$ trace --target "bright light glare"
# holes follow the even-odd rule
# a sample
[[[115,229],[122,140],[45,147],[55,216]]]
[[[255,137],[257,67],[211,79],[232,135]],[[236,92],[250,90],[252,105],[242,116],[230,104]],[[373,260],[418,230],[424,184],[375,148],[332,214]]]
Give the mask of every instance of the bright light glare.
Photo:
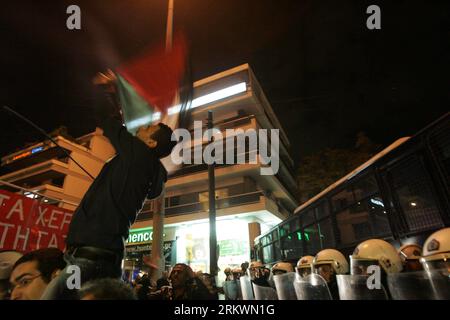
[[[38,195],[30,192],[25,192],[24,195],[25,196],[29,198],[34,199],[38,198]]]
[[[370,201],[374,204],[384,207],[384,206],[383,202],[377,199],[370,199]]]
[[[410,205],[414,207],[417,206],[417,203],[413,202],[409,203],[412,204]]]
[[[205,95],[197,98],[193,100],[190,109],[196,108],[210,103],[216,101],[238,94],[246,91],[247,87],[245,81],[237,84]],[[168,109],[168,115],[172,115],[177,113],[181,110],[181,105],[179,104]],[[161,114],[159,113],[154,113],[152,121],[160,120]]]
[[[193,100],[191,108],[195,108],[215,101],[226,98],[239,93],[244,92],[247,90],[245,81],[240,83],[223,89],[217,91],[197,98]]]
[[[152,121],[153,121],[153,117],[149,115],[134,120],[129,122],[127,125],[128,129],[132,130],[141,126],[146,125]],[[156,114],[157,113],[153,114],[156,115]]]

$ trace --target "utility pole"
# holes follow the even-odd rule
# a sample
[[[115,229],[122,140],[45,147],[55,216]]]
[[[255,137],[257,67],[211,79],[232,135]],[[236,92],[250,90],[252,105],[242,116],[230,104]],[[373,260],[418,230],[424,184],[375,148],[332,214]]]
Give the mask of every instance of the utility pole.
[[[215,174],[214,170],[215,164],[213,163],[208,166],[208,173],[209,187],[208,191],[209,197],[209,221],[210,239],[209,243],[210,251],[210,274],[213,276],[217,276],[218,272],[217,261],[217,247],[216,224],[216,214],[215,191]],[[207,126],[208,130],[213,128],[213,122],[212,111],[210,110],[208,111]],[[214,143],[214,139],[212,135],[208,137],[210,142],[210,143]],[[208,132],[212,133],[212,129]]]

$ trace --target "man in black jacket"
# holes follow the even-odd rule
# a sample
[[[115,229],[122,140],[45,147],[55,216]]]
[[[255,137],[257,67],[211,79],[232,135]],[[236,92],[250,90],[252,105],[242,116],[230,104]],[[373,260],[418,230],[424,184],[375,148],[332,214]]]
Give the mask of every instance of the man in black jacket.
[[[137,131],[136,136],[131,135],[122,124],[119,108],[115,108],[113,113],[101,126],[100,132],[107,137],[116,151],[116,155],[106,163],[84,196],[73,216],[66,239],[67,249],[65,256],[68,266],[77,266],[62,272],[60,277],[52,284],[44,295],[43,299],[71,299],[76,297],[77,282],[75,278],[78,269],[81,277],[81,284],[92,279],[109,277],[120,278],[121,274],[121,263],[124,256],[125,242],[129,234],[129,230],[141,210],[146,199],[152,199],[159,196],[167,179],[167,173],[160,160],[170,154],[176,143],[171,140],[172,130],[164,124],[144,126]]]

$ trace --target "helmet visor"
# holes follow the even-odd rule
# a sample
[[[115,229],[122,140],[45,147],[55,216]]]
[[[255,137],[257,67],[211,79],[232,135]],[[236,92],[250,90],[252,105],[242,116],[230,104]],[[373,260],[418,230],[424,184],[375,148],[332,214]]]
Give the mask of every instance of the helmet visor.
[[[285,274],[286,272],[286,270],[278,269],[274,269],[276,270],[272,270],[272,274],[274,275],[278,275]]]
[[[307,264],[309,265],[303,265],[299,267],[296,267],[296,273],[302,278],[307,276],[311,274],[312,273],[312,269],[311,265]]]
[[[254,268],[249,268],[248,272],[251,279],[252,280],[264,278],[264,279],[268,279],[270,275],[270,271],[268,268],[264,267],[258,267]]]
[[[441,259],[437,260],[425,261],[422,262],[425,269],[430,270],[447,270],[448,273],[450,273],[450,260],[446,260]]]
[[[369,274],[368,269],[369,267],[374,266],[380,267],[380,266],[377,260],[361,259],[356,259],[352,257],[350,257],[350,273],[353,275],[369,275],[373,273],[371,271]]]
[[[313,271],[314,273],[319,275],[327,281],[328,283],[334,280],[335,272],[333,267],[331,263],[321,263],[319,264],[313,264]]]

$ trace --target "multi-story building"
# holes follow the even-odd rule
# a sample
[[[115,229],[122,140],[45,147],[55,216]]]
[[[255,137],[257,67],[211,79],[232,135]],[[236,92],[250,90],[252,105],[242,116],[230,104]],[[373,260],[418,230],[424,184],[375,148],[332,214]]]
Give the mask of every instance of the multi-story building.
[[[214,119],[214,127],[222,133],[224,141],[264,129],[278,129],[279,148],[269,156],[280,160],[275,175],[261,175],[261,169],[267,167],[259,158],[251,163],[238,163],[234,160],[215,165],[217,225],[217,242],[220,248],[218,264],[221,269],[228,265],[238,265],[249,260],[254,238],[290,215],[296,207],[297,186],[293,174],[293,162],[288,151],[290,147],[289,141],[252,71],[246,64],[201,80],[194,83],[194,97],[190,111],[191,121],[202,121],[204,131],[206,124],[207,112],[212,110]],[[164,247],[167,265],[172,265],[176,262],[187,262],[196,270],[209,270],[208,178],[207,165],[199,162],[190,164],[185,163],[170,174],[166,186],[165,200]],[[28,187],[53,197],[79,202],[92,180],[68,158],[62,150],[50,144],[41,143],[2,158],[2,168],[11,172],[1,176],[0,180]],[[114,152],[105,137],[92,133],[72,141],[57,136],[57,142],[94,176],[98,173],[102,165]],[[139,269],[142,256],[151,250],[153,203],[148,200],[132,228],[128,242],[126,266]],[[268,141],[254,145],[249,137],[246,141],[244,151],[233,144],[224,144],[223,154],[229,153],[235,156],[244,153],[247,161],[253,153],[261,154],[261,148],[269,148],[274,144],[269,133]],[[201,144],[203,149],[207,143],[201,139],[194,139],[188,147],[190,153]],[[233,135],[227,130],[234,129]]]

